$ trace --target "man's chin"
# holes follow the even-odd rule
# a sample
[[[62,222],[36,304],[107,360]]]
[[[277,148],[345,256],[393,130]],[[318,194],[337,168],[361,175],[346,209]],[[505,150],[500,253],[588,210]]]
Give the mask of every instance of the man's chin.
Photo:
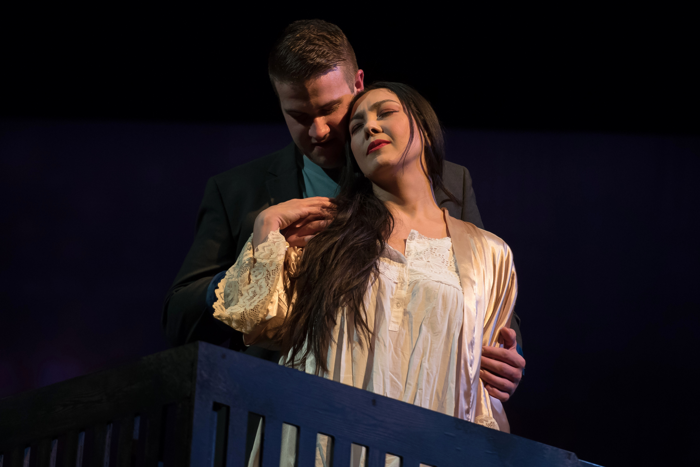
[[[309,153],[306,154],[314,163],[325,169],[332,169],[341,167],[344,162],[344,148],[343,144],[331,143],[326,145],[314,145]]]

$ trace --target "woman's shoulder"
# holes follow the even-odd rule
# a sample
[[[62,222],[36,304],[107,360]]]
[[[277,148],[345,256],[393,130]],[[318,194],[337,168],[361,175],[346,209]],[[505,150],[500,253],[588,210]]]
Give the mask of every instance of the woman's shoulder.
[[[452,230],[458,229],[463,235],[453,235],[460,232],[451,232],[454,241],[463,239],[464,235],[468,237],[473,241],[477,243],[481,243],[485,249],[489,249],[494,252],[502,252],[511,256],[511,251],[509,246],[502,238],[491,232],[480,228],[469,222],[449,216],[449,223],[448,227],[452,227]]]

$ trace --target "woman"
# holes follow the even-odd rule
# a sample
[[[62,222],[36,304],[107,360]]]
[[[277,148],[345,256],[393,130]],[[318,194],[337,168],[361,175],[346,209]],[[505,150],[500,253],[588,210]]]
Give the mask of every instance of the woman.
[[[258,216],[252,237],[218,289],[215,317],[244,333],[245,343],[279,348],[284,352],[281,364],[497,429],[509,430],[500,402],[488,395],[478,375],[482,345],[496,346],[498,333],[510,321],[518,288],[510,249],[499,237],[454,218],[435,204],[434,190],[445,189],[442,182],[444,149],[442,133],[437,118],[427,101],[407,85],[379,82],[356,96],[351,105],[349,129],[352,153],[341,182],[341,194],[332,202],[324,197],[295,200],[268,208]],[[327,226],[314,237],[298,239],[290,232],[310,222]]]

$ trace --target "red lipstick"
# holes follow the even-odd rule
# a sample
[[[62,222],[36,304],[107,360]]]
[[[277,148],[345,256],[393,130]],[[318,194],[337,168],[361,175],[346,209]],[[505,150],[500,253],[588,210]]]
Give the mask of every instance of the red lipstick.
[[[382,147],[387,144],[390,144],[389,141],[383,140],[378,140],[380,139],[372,141],[368,147],[367,154],[368,154]]]

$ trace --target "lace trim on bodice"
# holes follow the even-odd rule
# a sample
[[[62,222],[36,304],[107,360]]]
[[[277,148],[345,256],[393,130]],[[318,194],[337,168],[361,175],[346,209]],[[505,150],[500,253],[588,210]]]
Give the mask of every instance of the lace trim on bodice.
[[[406,247],[406,256],[409,260],[409,280],[429,279],[438,281],[461,289],[455,258],[450,237],[435,239],[424,236],[413,229],[408,236]]]
[[[411,230],[406,243],[406,252],[405,256],[388,245],[381,257],[378,265],[380,274],[396,284],[395,292],[391,300],[391,318],[389,330],[394,331],[399,330],[402,318],[407,305],[409,285],[420,280],[426,280],[441,283],[455,288],[461,291],[461,286],[455,260],[451,238],[434,239],[422,235],[415,230]]]
[[[387,245],[390,250],[380,258],[379,268],[381,273],[391,280],[398,283],[407,279],[407,285],[417,280],[431,280],[461,289],[461,285],[454,255],[451,238],[447,237],[439,239],[426,237],[412,229],[406,243],[406,251],[404,255]]]

